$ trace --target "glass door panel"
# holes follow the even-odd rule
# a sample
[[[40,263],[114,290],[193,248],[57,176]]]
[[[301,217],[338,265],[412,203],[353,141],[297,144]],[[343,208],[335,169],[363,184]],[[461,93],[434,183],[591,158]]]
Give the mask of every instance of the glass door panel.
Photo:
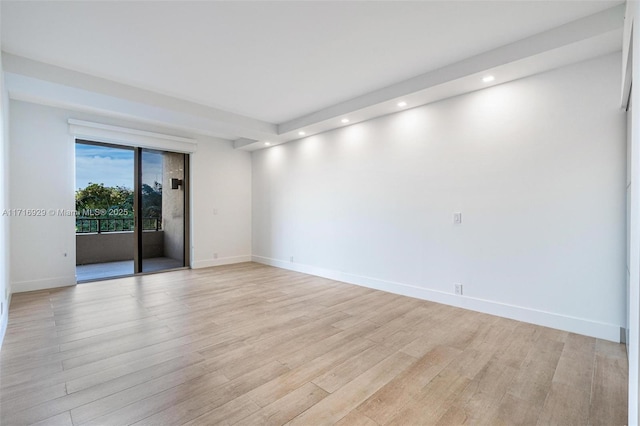
[[[76,277],[78,282],[130,275],[134,273],[134,153],[134,149],[82,140],[77,140],[75,145],[76,175],[75,191],[76,211]]]
[[[166,152],[144,149],[140,149],[140,206],[139,213],[142,219],[137,222],[141,226],[140,241],[141,252],[140,261],[140,272],[150,272],[185,267],[185,194],[186,190],[185,167],[185,154]]]

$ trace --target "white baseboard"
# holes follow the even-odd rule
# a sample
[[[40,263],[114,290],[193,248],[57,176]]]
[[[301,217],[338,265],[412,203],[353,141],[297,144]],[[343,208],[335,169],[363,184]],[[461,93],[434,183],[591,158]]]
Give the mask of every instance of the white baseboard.
[[[238,263],[248,262],[252,261],[252,255],[243,255],[239,256],[225,257],[216,259],[196,260],[192,262],[191,268],[196,269],[209,267],[226,265]]]
[[[525,322],[616,342],[620,342],[620,325],[604,323],[535,309],[449,293],[415,286],[407,284],[382,280],[374,278],[356,275],[312,266],[259,256],[252,256],[252,261],[264,264],[370,288],[444,304]]]
[[[77,285],[76,284],[76,279],[75,275],[62,277],[50,278],[37,280],[25,281],[16,281],[11,284],[12,293],[16,293],[40,290]]]

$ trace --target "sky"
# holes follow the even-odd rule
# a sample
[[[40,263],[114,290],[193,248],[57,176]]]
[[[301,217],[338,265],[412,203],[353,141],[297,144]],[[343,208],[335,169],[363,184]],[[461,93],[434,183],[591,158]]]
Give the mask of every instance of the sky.
[[[76,143],[76,189],[85,188],[90,183],[102,183],[106,186],[123,186],[133,190],[134,164],[134,150]],[[162,153],[143,151],[143,182],[152,186],[154,181],[162,182],[163,175],[162,168]]]

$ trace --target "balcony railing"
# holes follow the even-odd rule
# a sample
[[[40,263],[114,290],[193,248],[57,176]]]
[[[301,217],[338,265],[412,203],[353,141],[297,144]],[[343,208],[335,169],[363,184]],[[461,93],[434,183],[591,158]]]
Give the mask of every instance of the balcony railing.
[[[86,218],[80,217],[76,219],[76,234],[95,233],[121,232],[132,231],[134,230],[134,218]],[[162,230],[162,218],[143,218],[143,231],[158,231]]]

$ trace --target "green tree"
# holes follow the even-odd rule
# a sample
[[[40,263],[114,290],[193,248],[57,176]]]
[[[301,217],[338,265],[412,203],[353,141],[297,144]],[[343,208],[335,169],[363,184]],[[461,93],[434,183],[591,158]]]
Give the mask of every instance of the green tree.
[[[108,187],[103,184],[89,183],[88,187],[77,189],[76,194],[76,208],[79,217],[76,221],[76,232],[81,229],[85,232],[95,232],[99,224],[101,232],[133,230],[134,207],[134,191],[122,186]],[[162,222],[162,183],[154,182],[153,186],[143,184],[141,192],[142,198],[141,215],[143,219],[143,229],[160,229]],[[97,219],[114,219],[112,220],[98,221]]]
[[[157,182],[155,182],[153,187],[144,183],[142,186],[142,215],[146,218],[156,218],[160,219],[162,216],[162,185]]]
[[[76,204],[76,209],[81,216],[83,211],[101,209],[106,210],[115,208],[128,210],[133,216],[133,191],[123,186],[107,187],[103,184],[90,183],[87,187],[78,189],[75,194]]]

